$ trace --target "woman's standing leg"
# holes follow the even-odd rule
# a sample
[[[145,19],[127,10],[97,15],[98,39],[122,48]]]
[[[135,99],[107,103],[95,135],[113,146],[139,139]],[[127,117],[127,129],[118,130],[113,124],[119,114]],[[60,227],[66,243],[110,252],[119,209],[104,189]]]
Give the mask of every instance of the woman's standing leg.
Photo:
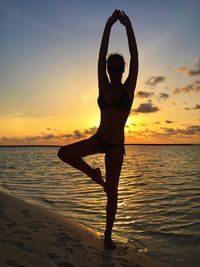
[[[89,155],[95,154],[101,152],[102,152],[99,146],[97,138],[94,136],[84,140],[71,144],[61,147],[58,152],[58,156],[61,160],[75,168],[85,173],[97,183],[101,185],[105,188],[105,183],[102,178],[100,169],[98,168],[94,169],[83,160],[82,157]]]
[[[114,224],[116,212],[117,212],[118,191],[118,187],[119,179],[123,162],[123,147],[119,146],[114,148],[113,148],[108,152],[107,152],[105,156],[106,176],[107,203],[106,210],[106,226],[104,242],[105,243],[105,247],[109,249],[115,249],[115,245],[112,240],[111,235],[112,237],[112,229]]]

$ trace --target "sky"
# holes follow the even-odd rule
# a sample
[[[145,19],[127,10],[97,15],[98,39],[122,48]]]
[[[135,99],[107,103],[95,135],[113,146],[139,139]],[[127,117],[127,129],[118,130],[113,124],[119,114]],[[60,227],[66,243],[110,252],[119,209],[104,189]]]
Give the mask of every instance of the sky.
[[[106,21],[115,9],[124,10],[131,19],[137,42],[139,54],[139,71],[133,106],[125,128],[125,144],[145,144],[200,143],[200,18],[199,14],[200,6],[200,0],[173,0],[165,1],[155,0],[127,1],[67,0],[0,0],[0,145],[63,145],[86,138],[95,133],[99,125],[100,119],[100,113],[97,103],[98,92],[97,67],[98,52],[103,31]],[[123,54],[128,70],[129,56],[127,38],[124,26],[117,22],[112,28],[109,45],[109,53],[116,52]],[[123,79],[128,75],[126,69]]]

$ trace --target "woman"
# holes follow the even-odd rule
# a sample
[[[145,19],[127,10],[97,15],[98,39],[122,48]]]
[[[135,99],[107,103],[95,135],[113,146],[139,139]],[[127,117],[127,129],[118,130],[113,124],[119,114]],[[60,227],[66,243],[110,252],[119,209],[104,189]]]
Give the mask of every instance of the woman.
[[[130,19],[123,11],[115,10],[111,17],[108,20],[105,27],[99,52],[98,67],[98,79],[99,91],[98,104],[101,111],[101,118],[100,125],[96,133],[89,138],[60,148],[58,152],[58,157],[63,161],[86,174],[93,179],[93,181],[101,185],[106,193],[107,195],[106,218],[106,228],[104,238],[104,244],[106,249],[115,249],[116,246],[111,237],[117,209],[118,187],[119,179],[123,161],[123,155],[125,154],[124,145],[124,130],[125,124],[130,112],[133,100],[138,71],[138,55],[136,42]],[[125,66],[124,58],[118,54],[111,54],[106,62],[110,32],[113,25],[118,19],[121,24],[125,26],[127,34],[130,53],[130,64],[128,77],[124,83],[121,81]],[[105,153],[106,182],[102,179],[101,172],[99,168],[94,169],[85,162],[81,157],[98,153]],[[107,72],[106,71],[106,63],[107,65]],[[109,79],[107,73],[109,74]]]

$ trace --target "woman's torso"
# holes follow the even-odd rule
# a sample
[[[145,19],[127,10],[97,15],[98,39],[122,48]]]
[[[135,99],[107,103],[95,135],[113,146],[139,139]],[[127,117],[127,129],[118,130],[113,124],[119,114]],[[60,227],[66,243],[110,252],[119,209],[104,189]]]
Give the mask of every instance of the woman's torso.
[[[98,99],[98,104],[100,108],[101,112],[101,118],[99,127],[97,133],[101,135],[105,142],[111,143],[115,144],[124,143],[124,130],[125,124],[129,115],[131,107],[133,100],[133,98],[123,84],[116,88],[115,88],[110,84],[109,88],[101,90]]]

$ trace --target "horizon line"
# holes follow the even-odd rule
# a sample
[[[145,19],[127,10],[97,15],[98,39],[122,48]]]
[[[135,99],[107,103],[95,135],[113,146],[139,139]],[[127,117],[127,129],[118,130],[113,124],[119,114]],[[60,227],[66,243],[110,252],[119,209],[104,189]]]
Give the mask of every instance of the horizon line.
[[[136,145],[152,146],[165,146],[163,145],[170,146],[174,145],[179,146],[184,145],[191,146],[200,145],[200,143],[171,143],[167,144],[163,143],[158,144],[152,143],[146,143],[148,144],[140,143],[135,143],[137,144],[131,143],[133,144],[123,144],[125,145],[138,146]],[[63,145],[0,145],[0,147],[60,147]]]

